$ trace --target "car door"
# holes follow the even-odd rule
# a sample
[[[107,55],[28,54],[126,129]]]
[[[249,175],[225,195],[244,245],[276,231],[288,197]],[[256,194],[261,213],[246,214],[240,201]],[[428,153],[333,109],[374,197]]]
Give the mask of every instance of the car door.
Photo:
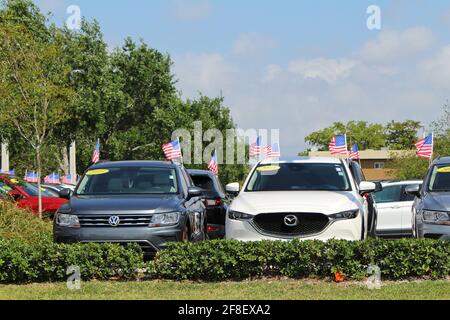
[[[410,195],[406,193],[406,187],[409,185],[403,185],[402,188],[402,195],[401,199],[402,203],[401,205],[402,211],[401,210],[402,220],[402,231],[406,236],[406,234],[411,235],[412,233],[412,208],[414,201],[415,197],[414,195]]]
[[[375,193],[375,198],[378,210],[378,214],[377,233],[382,236],[397,236],[403,234],[403,226],[402,224],[403,212],[405,205],[402,201],[402,193],[403,187],[400,183],[395,185],[388,185],[384,186],[382,191]]]
[[[195,237],[204,237],[204,233],[206,228],[206,208],[203,202],[201,197],[196,197],[198,198],[193,198],[186,202],[186,208],[189,213],[192,231]],[[184,167],[180,168],[182,178],[186,184],[187,188],[195,186],[190,176]]]

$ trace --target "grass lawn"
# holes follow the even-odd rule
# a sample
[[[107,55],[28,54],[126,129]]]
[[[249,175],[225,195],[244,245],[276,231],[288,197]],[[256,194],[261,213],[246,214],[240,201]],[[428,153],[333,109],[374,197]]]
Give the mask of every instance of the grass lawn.
[[[390,282],[384,282],[382,288],[371,290],[366,287],[364,283],[336,283],[320,281],[272,280],[257,280],[259,281],[212,283],[175,282],[163,281],[121,282],[90,282],[82,283],[81,289],[73,291],[68,290],[65,283],[51,284],[7,285],[0,285],[0,299],[118,299],[174,300],[195,299],[212,299],[237,300],[254,299],[261,300],[284,299],[313,300],[328,299],[391,299],[395,300],[408,299],[441,299],[450,300],[450,280],[436,281]]]

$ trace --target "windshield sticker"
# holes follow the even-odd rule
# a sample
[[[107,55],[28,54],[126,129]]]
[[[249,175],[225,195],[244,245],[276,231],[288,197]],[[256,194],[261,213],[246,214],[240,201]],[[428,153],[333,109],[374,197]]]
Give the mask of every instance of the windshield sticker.
[[[17,179],[11,179],[11,181],[10,179],[11,183],[15,184],[19,184],[19,180]]]
[[[13,189],[8,186],[3,186],[1,187],[0,188],[1,190],[5,192],[8,192],[12,190]]]
[[[255,170],[262,172],[273,171],[277,171],[281,169],[279,166],[261,166],[263,167],[259,167]]]
[[[98,169],[96,170],[91,170],[86,173],[87,176],[100,175],[106,174],[110,172],[109,171],[108,169]]]
[[[437,171],[440,173],[450,173],[450,167],[441,167],[443,168],[439,168]]]

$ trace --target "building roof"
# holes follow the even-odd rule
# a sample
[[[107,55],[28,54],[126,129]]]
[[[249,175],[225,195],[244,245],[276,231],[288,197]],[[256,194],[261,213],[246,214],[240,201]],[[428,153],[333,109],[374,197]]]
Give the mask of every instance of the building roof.
[[[410,156],[415,154],[415,150],[362,150],[358,152],[360,152],[361,160],[388,160],[396,156]],[[331,155],[329,151],[313,151],[309,153],[309,156],[314,157],[322,157],[324,156],[340,158],[346,158],[346,155]]]

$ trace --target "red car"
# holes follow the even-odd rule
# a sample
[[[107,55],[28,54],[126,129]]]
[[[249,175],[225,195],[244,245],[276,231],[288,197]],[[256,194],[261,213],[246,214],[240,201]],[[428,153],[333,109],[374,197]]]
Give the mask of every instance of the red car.
[[[38,214],[38,190],[37,186],[29,183],[16,177],[0,175],[0,194],[12,196],[11,197],[17,201],[17,206],[25,209],[29,209],[34,213]],[[42,192],[42,205],[43,213],[53,215],[59,208],[69,200],[56,197],[55,194],[43,189]]]

